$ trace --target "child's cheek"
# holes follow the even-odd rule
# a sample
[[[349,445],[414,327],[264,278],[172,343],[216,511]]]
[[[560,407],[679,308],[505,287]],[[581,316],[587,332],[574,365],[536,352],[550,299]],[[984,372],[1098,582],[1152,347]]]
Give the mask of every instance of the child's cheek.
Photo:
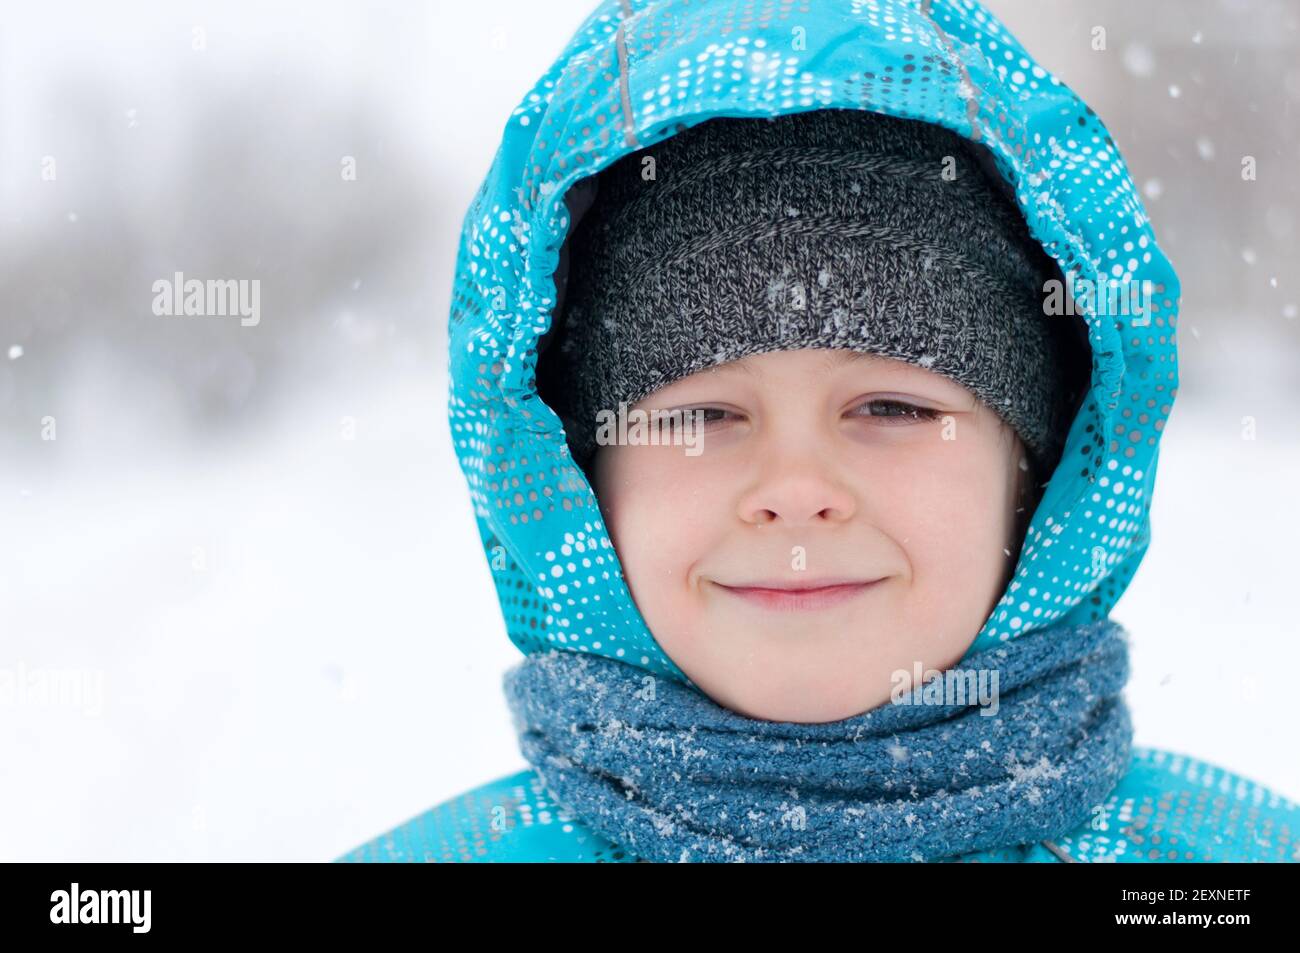
[[[889,535],[902,545],[913,573],[913,592],[918,604],[930,617],[929,630],[972,634],[984,624],[992,601],[998,597],[1006,565],[1005,549],[1013,497],[1007,483],[1011,478],[1004,460],[992,447],[970,447],[951,456],[945,464],[913,474],[913,481],[902,505],[890,517]]]
[[[689,572],[717,538],[716,528],[727,511],[728,501],[720,475],[698,458],[686,457],[680,447],[612,447],[601,450],[606,456],[598,470],[597,490],[608,529],[634,599],[645,616],[662,615],[687,595]]]

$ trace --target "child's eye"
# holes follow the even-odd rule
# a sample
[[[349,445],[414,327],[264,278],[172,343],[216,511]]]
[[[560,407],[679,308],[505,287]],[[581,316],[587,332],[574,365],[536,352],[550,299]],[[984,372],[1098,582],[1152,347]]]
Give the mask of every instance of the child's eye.
[[[873,399],[860,404],[854,411],[855,415],[901,423],[935,420],[941,415],[939,411],[892,399]],[[688,407],[679,409],[684,418],[693,414],[700,414],[699,420],[705,427],[726,422],[738,416],[723,408],[713,407]],[[877,408],[880,412],[871,412],[873,408]]]
[[[683,423],[697,419],[706,427],[722,422],[735,415],[725,409],[716,407],[686,407],[679,408]],[[698,418],[694,416],[698,414]]]
[[[882,418],[892,421],[905,422],[923,420],[933,420],[940,416],[940,412],[934,409],[917,406],[906,402],[888,399],[875,399],[864,402],[856,408],[854,413],[860,416],[876,418]],[[886,412],[880,413],[862,412],[865,408],[884,407]]]
[[[697,408],[702,414],[702,421],[706,424],[716,422],[720,422],[730,417],[735,416],[728,411],[722,408],[713,407]]]

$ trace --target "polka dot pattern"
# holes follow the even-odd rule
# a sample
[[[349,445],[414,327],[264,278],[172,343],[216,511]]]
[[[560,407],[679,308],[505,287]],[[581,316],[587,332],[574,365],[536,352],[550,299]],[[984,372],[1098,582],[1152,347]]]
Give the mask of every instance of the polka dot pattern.
[[[1059,847],[1077,861],[1088,862],[1300,862],[1300,805],[1246,778],[1186,755],[1138,746],[1129,773],[1108,800],[1095,808],[1093,820],[1078,832],[1059,840]]]
[[[444,802],[339,858],[337,862],[373,863],[377,862],[462,863],[560,861],[564,862],[631,863],[638,859],[590,831],[554,803],[536,773],[528,769],[499,779]]]
[[[1156,242],[1137,189],[1111,136],[1089,106],[1032,58],[992,15],[973,2],[865,0],[606,0],[587,18],[556,62],[514,109],[491,167],[466,214],[458,254],[450,327],[450,428],[512,641],[525,653],[553,647],[604,654],[683,681],[685,676],[660,649],[634,605],[590,486],[569,456],[559,417],[536,394],[537,347],[553,317],[560,250],[573,225],[564,196],[573,185],[621,157],[715,116],[771,116],[817,108],[858,108],[937,123],[983,144],[1014,191],[1033,235],[1068,273],[1103,287],[1106,279],[1151,283],[1151,310],[1142,316],[1084,307],[1093,354],[1091,383],[1069,433],[1066,450],[1029,525],[1013,576],[967,654],[1057,621],[1084,622],[1107,616],[1134,574],[1150,541],[1149,511],[1159,438],[1177,392],[1176,326],[1179,280]]]

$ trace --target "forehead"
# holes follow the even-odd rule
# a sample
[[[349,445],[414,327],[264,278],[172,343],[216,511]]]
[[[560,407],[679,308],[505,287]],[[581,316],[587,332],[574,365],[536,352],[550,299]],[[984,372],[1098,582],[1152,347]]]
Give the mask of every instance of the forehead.
[[[873,353],[848,349],[805,348],[770,352],[752,355],[714,368],[720,372],[742,373],[759,379],[775,366],[798,366],[800,370],[825,373],[848,367],[861,368],[902,373],[934,374],[915,364]]]

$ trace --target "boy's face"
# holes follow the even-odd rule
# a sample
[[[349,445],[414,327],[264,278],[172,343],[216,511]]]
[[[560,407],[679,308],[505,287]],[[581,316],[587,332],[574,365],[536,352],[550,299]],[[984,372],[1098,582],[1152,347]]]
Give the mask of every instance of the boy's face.
[[[700,453],[676,444],[600,446],[594,462],[593,485],[632,595],[654,637],[670,658],[714,701],[751,718],[821,723],[850,717],[889,701],[895,671],[947,669],[961,659],[1002,595],[1019,552],[1016,515],[1022,447],[1014,432],[966,388],[936,373],[901,361],[845,350],[805,349],[756,355],[681,379],[636,403],[633,410],[706,409]],[[852,585],[799,595],[789,590],[846,582]]]

